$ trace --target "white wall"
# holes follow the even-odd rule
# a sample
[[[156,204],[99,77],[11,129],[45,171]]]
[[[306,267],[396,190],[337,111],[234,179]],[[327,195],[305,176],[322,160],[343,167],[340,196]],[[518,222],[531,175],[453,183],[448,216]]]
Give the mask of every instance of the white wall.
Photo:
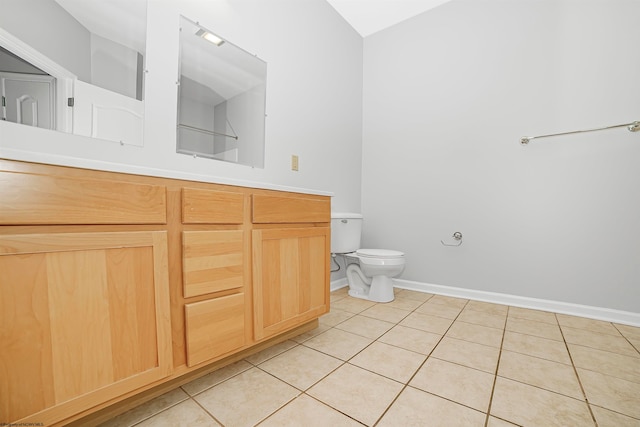
[[[602,126],[640,120],[639,76],[640,2],[633,0],[456,0],[364,39],[363,187],[364,245],[406,251],[407,265],[403,279],[630,311],[640,313],[640,166],[640,134],[617,130],[532,141],[528,146],[520,146],[519,137]],[[464,235],[460,248],[440,245],[458,230]]]
[[[355,211],[360,209],[361,146],[362,134],[362,39],[325,0],[279,0],[187,1],[149,1],[145,93],[145,146],[141,148],[57,133],[48,133],[9,123],[0,123],[0,157],[26,158],[35,159],[58,155],[58,161],[73,165],[100,164],[114,168],[120,165],[135,165],[245,181],[265,182],[279,185],[334,192],[333,204],[335,209]],[[179,21],[180,13],[266,61],[268,66],[265,168],[262,169],[176,154],[176,85],[178,65]],[[300,156],[300,172],[290,171],[290,160],[292,153]]]
[[[98,86],[121,94],[136,99],[138,79],[138,57],[139,53],[134,50],[110,40],[91,33],[91,78],[90,83]]]

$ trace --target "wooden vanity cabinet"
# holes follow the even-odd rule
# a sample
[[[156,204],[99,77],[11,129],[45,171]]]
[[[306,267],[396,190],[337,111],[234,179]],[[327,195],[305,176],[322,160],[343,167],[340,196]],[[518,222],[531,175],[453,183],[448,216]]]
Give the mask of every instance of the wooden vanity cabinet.
[[[310,199],[302,197],[286,197],[266,195],[254,195],[252,217],[254,228],[252,232],[253,258],[254,334],[256,340],[267,338],[326,313],[329,309],[330,203],[328,199]]]
[[[143,402],[186,380],[208,372],[317,325],[313,321],[329,310],[330,197],[10,161],[0,159],[0,372],[0,421],[62,426],[74,421],[83,425],[86,417],[104,421],[131,407],[132,401]]]

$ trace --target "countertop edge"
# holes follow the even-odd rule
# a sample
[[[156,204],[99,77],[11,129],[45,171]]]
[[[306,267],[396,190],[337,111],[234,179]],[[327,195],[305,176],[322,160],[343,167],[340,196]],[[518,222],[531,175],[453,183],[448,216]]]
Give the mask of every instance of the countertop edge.
[[[301,188],[283,185],[237,179],[190,173],[186,172],[125,164],[65,156],[30,152],[4,148],[0,150],[0,159],[45,164],[111,172],[125,173],[130,174],[182,180],[263,189],[333,197],[335,193],[321,190]]]

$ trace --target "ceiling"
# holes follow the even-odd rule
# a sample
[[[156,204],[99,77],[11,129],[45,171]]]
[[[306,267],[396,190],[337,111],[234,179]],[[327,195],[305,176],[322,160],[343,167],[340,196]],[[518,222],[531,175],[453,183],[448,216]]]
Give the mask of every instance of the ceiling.
[[[141,52],[145,52],[146,1],[140,0],[54,0],[68,11],[79,21],[92,32]],[[451,0],[326,0],[363,38],[367,36],[434,8]],[[119,25],[112,25],[117,21]]]
[[[386,28],[438,6],[451,0],[327,0],[331,5],[361,36],[365,37]]]

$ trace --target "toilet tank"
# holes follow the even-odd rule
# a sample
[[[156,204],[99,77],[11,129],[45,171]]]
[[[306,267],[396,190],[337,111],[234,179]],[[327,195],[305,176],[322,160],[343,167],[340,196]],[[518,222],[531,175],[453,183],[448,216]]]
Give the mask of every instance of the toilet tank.
[[[360,248],[360,243],[363,218],[361,214],[353,213],[343,213],[331,212],[331,253],[347,253],[355,251]]]

